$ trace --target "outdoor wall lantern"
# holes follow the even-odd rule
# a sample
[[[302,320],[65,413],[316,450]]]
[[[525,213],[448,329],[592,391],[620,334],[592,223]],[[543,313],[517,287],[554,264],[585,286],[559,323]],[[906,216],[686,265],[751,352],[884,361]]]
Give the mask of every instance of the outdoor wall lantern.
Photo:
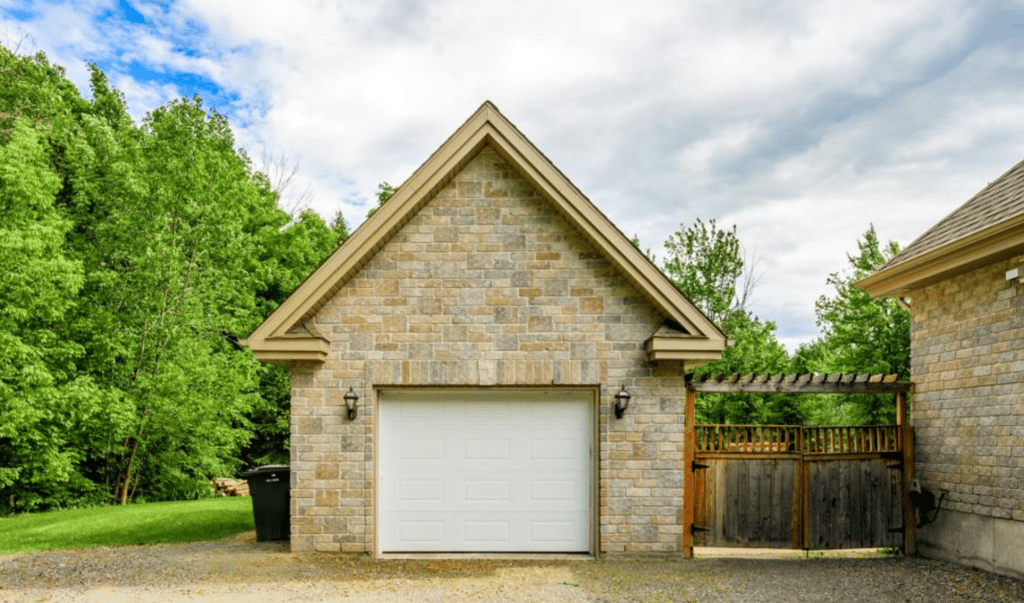
[[[625,389],[624,384],[620,391],[615,394],[615,405],[614,407],[616,418],[621,419],[628,407],[631,396]]]
[[[359,397],[354,391],[351,385],[349,391],[344,396],[344,400],[348,419],[351,421],[355,420],[357,415],[357,409],[356,404],[359,398]]]

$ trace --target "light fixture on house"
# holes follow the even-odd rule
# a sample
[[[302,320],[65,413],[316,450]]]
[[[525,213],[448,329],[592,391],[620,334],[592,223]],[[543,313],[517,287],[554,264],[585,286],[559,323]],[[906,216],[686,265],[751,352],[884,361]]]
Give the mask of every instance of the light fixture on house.
[[[345,404],[348,419],[351,421],[356,419],[357,411],[356,403],[358,402],[359,396],[354,391],[351,385],[349,390],[343,397]]]
[[[616,417],[621,419],[628,407],[631,396],[625,389],[624,384],[618,393],[615,394],[615,402],[614,409]]]
[[[1005,275],[1006,280],[1012,282],[1020,282],[1021,278],[1021,268],[1015,268],[1014,269],[1008,270]]]

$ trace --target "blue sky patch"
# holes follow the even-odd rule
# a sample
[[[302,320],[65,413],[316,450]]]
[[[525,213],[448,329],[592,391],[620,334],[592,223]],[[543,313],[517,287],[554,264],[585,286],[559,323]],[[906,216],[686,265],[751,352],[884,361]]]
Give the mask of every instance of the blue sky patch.
[[[36,15],[36,13],[28,9],[14,8],[2,8],[0,12],[5,15],[17,21],[31,21]]]
[[[133,61],[127,65],[127,71],[136,81],[161,85],[171,84],[175,86],[181,95],[189,97],[198,94],[207,106],[218,107],[225,111],[227,104],[238,100],[239,96],[235,93],[225,93],[215,82],[205,77],[193,73],[183,72],[171,72],[153,68],[145,64]],[[116,69],[116,65],[100,63],[100,67],[105,71]]]
[[[119,0],[118,4],[122,12],[125,19],[126,20],[132,23],[142,24],[145,23],[145,19],[143,15],[134,8],[131,4],[124,0]]]

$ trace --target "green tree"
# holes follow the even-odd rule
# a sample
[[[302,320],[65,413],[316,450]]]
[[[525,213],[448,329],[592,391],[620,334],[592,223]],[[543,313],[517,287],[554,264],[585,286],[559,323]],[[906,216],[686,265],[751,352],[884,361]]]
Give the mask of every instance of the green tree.
[[[857,422],[849,402],[854,397],[848,396],[844,397],[828,394],[802,394],[798,399],[805,416],[805,423],[815,425],[849,425]],[[799,374],[834,372],[834,354],[827,340],[820,337],[811,342],[802,344],[792,356],[790,371]]]
[[[206,113],[198,101],[176,101],[151,113],[141,128],[125,127],[125,112],[117,94],[105,87],[105,79],[94,69],[93,104],[106,108],[84,120],[82,143],[68,154],[74,192],[69,203],[77,219],[76,248],[87,269],[86,300],[78,317],[80,338],[90,353],[82,368],[120,396],[121,423],[111,433],[97,475],[122,505],[138,493],[148,498],[187,498],[203,495],[209,474],[231,472],[234,456],[248,437],[243,418],[255,400],[256,369],[231,340],[254,323],[256,279],[246,271],[248,257],[257,253],[247,221],[268,199],[254,186],[246,159],[235,152],[227,120],[215,113]]]
[[[724,331],[732,342],[718,361],[696,367],[694,374],[771,373],[785,371],[789,363],[788,353],[775,336],[776,325],[770,321],[763,321],[750,313],[746,306],[756,278],[744,271],[745,263],[735,226],[728,230],[719,229],[714,220],[707,222],[698,219],[693,226],[674,232],[665,244],[667,256],[662,269],[682,293]],[[701,422],[730,423],[754,423],[801,422],[803,415],[789,396],[769,396],[757,394],[705,394],[698,397],[697,420]]]
[[[252,267],[262,275],[257,293],[260,306],[259,316],[265,317],[284,301],[305,278],[329,256],[348,236],[347,229],[340,211],[336,213],[334,223],[329,227],[319,215],[310,210],[304,210],[286,226],[266,229],[260,241],[261,255],[257,266]],[[290,381],[287,371],[278,366],[262,364],[257,368],[260,396],[248,416],[254,436],[241,452],[240,457],[243,465],[249,467],[287,462],[289,454],[290,418]]]
[[[714,219],[706,223],[698,218],[693,226],[681,229],[672,234],[665,243],[666,258],[662,269],[678,288],[709,318],[717,324],[738,310],[742,311],[745,305],[745,297],[737,296],[737,287],[743,274],[744,262],[735,226],[730,230],[719,229]]]
[[[53,202],[61,181],[50,169],[42,136],[21,119],[10,125],[9,140],[0,147],[0,495],[5,494],[7,506],[29,510],[54,497],[61,502],[82,494],[82,480],[76,479],[77,450],[67,445],[88,405],[75,406],[91,387],[87,378],[81,378],[74,372],[74,362],[82,353],[77,345],[60,337],[54,326],[63,320],[82,284],[82,266],[63,255],[64,235],[72,225],[57,212]]]
[[[391,198],[397,190],[397,189],[385,181],[380,183],[379,182],[377,193],[376,191],[377,206],[370,208],[367,213],[367,218],[371,217],[379,208],[383,206],[385,202]]]
[[[695,375],[787,373],[790,361],[787,351],[775,336],[776,326],[774,322],[762,320],[746,312],[738,311],[727,317],[721,326],[730,338],[731,345],[724,350],[720,359],[697,367],[694,371]],[[701,394],[697,399],[697,422],[710,423],[802,424],[805,419],[805,412],[797,397],[788,395],[743,394]]]
[[[260,364],[238,342],[272,311],[348,236],[343,220],[330,227],[310,210],[293,215],[281,209],[281,192],[236,149],[227,120],[195,99],[181,99],[151,112],[141,125],[130,119],[124,99],[95,65],[91,66],[92,101],[84,100],[59,67],[50,65],[43,54],[23,58],[0,46],[0,512],[114,501],[177,499],[208,495],[210,477],[232,473],[244,463],[287,457],[288,377],[280,368]]]
[[[15,123],[21,119],[45,128],[45,135],[58,145],[62,142],[67,128],[77,114],[89,110],[89,103],[83,99],[75,86],[66,78],[62,67],[51,65],[43,53],[38,53],[31,57],[20,57],[0,43],[0,143],[6,143],[13,133]]]
[[[349,226],[341,210],[337,210],[330,224],[330,228],[338,235],[339,239],[338,243],[341,244],[350,236]]]
[[[853,283],[871,274],[899,252],[899,246],[893,241],[882,247],[872,224],[857,243],[858,249],[855,255],[847,255],[848,267],[845,271],[832,273],[826,282],[836,290],[833,295],[820,297],[816,303],[816,313],[827,351],[816,365],[817,372],[881,373],[898,375],[901,380],[909,380],[910,372],[909,314],[893,299],[873,299],[866,291],[853,287]],[[891,423],[895,421],[895,406],[890,396],[857,395],[845,398],[839,403],[850,406],[851,412],[846,414],[855,422],[869,424]]]

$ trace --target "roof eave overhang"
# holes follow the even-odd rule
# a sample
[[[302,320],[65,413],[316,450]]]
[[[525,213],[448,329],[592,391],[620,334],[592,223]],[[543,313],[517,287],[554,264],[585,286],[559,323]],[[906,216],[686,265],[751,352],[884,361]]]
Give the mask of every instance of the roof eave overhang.
[[[879,271],[852,284],[856,287],[867,290],[872,297],[896,297],[908,294],[911,290],[923,287],[986,264],[1024,253],[1024,215],[1020,215]]]
[[[330,348],[330,344],[326,339],[319,337],[291,337],[287,336],[273,339],[257,339],[251,338],[243,343],[253,350],[256,358],[261,361],[285,365],[295,362],[323,362],[327,358]]]
[[[724,339],[713,339],[674,335],[661,335],[655,334],[644,343],[649,362],[668,361],[681,361],[690,366],[712,362],[719,359],[728,342]]]

